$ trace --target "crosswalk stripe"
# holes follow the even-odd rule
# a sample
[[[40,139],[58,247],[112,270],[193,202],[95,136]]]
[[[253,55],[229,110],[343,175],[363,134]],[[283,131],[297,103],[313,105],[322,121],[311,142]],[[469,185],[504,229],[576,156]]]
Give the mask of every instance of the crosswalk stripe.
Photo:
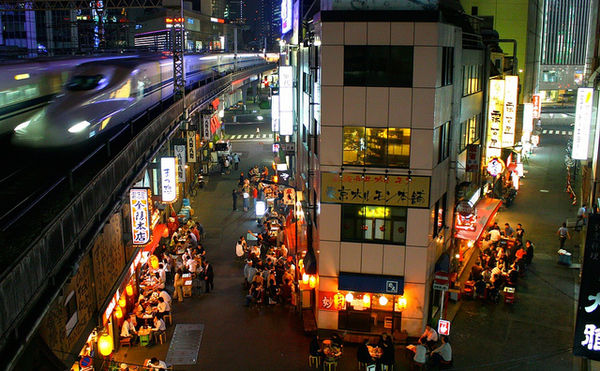
[[[273,138],[273,134],[269,134],[269,138]]]
[[[572,135],[573,133],[574,132],[570,131],[569,130],[568,135]]]
[[[234,139],[239,138],[237,139],[241,138],[241,135],[234,135],[233,134],[232,139]]]
[[[248,137],[251,139],[254,138],[254,134],[252,134]]]
[[[548,130],[544,129],[546,130],[542,130],[544,131],[541,133],[546,134],[548,133]]]
[[[562,131],[562,135],[566,135],[566,131]]]
[[[553,134],[554,132],[554,130],[550,130],[549,129],[548,134]]]
[[[267,134],[263,134],[262,137],[263,138],[267,138]]]
[[[248,136],[246,133],[244,136],[243,134],[243,139],[249,138],[248,137]]]

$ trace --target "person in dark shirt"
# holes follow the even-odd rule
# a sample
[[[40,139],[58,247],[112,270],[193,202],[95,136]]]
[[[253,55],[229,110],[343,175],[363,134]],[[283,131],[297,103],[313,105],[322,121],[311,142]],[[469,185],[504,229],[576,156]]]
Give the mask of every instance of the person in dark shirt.
[[[368,345],[368,339],[365,339],[362,344],[358,347],[357,352],[357,359],[359,363],[363,363],[368,365],[374,363],[374,361],[372,357],[369,352],[367,345]]]
[[[314,336],[311,341],[309,347],[309,353],[311,356],[315,356],[320,357],[323,355],[322,352],[320,345],[319,337],[318,336]]]

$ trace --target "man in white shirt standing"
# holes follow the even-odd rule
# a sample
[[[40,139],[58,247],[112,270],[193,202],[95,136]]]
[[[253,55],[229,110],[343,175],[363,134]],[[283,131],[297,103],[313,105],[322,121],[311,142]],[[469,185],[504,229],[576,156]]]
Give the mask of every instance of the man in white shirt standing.
[[[424,332],[421,337],[420,337],[418,342],[421,344],[426,344],[430,349],[434,346],[435,346],[438,340],[438,334],[435,329],[434,329],[428,324],[427,324]]]

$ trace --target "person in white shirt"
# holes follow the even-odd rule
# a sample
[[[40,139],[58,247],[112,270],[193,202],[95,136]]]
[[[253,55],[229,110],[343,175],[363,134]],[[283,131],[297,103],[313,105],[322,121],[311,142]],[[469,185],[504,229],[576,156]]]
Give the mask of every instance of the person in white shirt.
[[[161,282],[166,282],[166,270],[162,262],[161,264],[160,262],[158,271],[159,275],[159,278]]]
[[[133,324],[130,319],[125,319],[122,325],[120,336],[122,338],[131,338],[131,342],[134,343],[137,335],[137,332],[134,325]]]
[[[160,316],[161,315],[156,315],[158,316],[155,316],[153,321],[154,323],[153,334],[155,343],[158,343],[158,337],[166,331],[166,326],[164,322]]]
[[[413,360],[417,363],[423,365],[427,362],[427,348],[422,344],[417,344],[415,348],[415,354]]]
[[[163,298],[165,302],[169,304],[170,307],[171,301],[172,300],[170,295],[164,290],[162,290],[159,295],[159,297]]]
[[[492,242],[496,242],[500,240],[501,238],[501,234],[499,229],[495,229],[495,228],[489,231],[490,239]]]
[[[194,259],[193,258],[189,258],[186,262],[186,266],[190,273],[197,273],[198,262]]]
[[[170,305],[165,301],[163,297],[159,297],[158,300],[159,302],[157,306],[158,313],[159,313],[162,315],[166,315],[170,314],[170,309],[171,311]]]
[[[437,343],[438,339],[438,335],[435,329],[433,329],[430,325],[426,325],[425,331],[424,332],[419,339],[418,343],[421,344],[425,344],[431,349]]]
[[[452,351],[451,346],[446,336],[441,337],[442,344],[437,348],[431,352],[432,361],[435,365],[439,365],[441,363],[447,364],[451,364],[452,360]]]
[[[165,370],[169,367],[167,365],[164,361],[160,360],[156,359],[158,358],[153,357],[150,361],[148,365],[150,367],[153,369],[160,370]]]

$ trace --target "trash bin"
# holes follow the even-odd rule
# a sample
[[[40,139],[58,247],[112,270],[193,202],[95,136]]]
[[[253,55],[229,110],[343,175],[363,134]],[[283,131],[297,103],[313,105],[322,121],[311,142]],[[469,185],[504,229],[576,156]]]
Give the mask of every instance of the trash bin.
[[[558,264],[569,266],[572,264],[572,254],[566,250],[562,249],[561,249],[557,251],[558,255]]]

